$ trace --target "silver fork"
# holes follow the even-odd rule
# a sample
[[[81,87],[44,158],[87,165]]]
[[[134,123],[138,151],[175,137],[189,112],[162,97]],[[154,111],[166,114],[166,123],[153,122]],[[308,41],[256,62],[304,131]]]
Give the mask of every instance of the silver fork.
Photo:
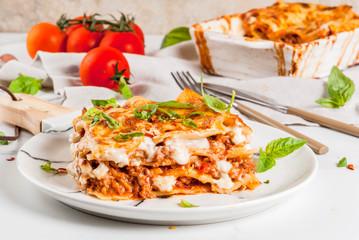
[[[251,108],[247,107],[247,106],[235,101],[232,106],[237,110],[242,113],[255,120],[264,124],[277,128],[286,132],[298,138],[306,140],[308,145],[315,153],[320,154],[324,154],[328,152],[328,147],[317,141],[290,128],[273,119],[272,119],[267,116],[262,114]],[[171,72],[172,77],[173,77],[177,84],[182,90],[186,88],[190,89],[197,93],[201,95],[201,90],[198,84],[189,72],[177,72],[175,73]],[[210,90],[206,90],[206,93],[211,95],[219,99],[228,105],[231,101],[227,98],[223,96],[225,95]]]

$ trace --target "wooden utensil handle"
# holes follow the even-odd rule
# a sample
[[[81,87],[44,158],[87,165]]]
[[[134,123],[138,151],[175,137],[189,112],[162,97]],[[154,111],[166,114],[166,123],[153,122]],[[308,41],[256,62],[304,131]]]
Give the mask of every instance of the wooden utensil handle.
[[[298,138],[303,139],[307,141],[307,145],[316,153],[321,155],[327,153],[329,149],[328,148],[328,147],[319,142],[288,127],[281,123],[274,120],[244,105],[237,102],[235,106],[236,109],[242,113],[256,120],[257,121],[262,123],[282,130]]]
[[[328,118],[327,118],[323,116],[312,113],[296,108],[292,107],[288,107],[287,113],[290,114],[297,116],[309,121],[314,122],[326,127],[342,132],[358,137],[359,137],[359,128],[351,125]]]
[[[29,131],[34,134],[37,134],[41,132],[41,124],[44,119],[48,118],[63,115],[75,111],[75,109],[68,108],[63,106],[52,103],[46,101],[31,95],[20,93],[15,94],[15,95],[19,101],[13,101],[9,95],[0,96],[0,120],[23,128]]]

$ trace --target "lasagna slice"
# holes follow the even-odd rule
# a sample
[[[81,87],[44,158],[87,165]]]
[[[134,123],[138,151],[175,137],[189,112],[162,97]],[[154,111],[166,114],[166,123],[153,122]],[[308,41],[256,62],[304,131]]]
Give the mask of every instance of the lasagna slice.
[[[186,89],[181,94],[176,101],[157,103],[142,97],[136,96],[128,100],[122,107],[116,106],[98,106],[88,110],[84,109],[82,116],[77,117],[73,122],[75,132],[70,136],[71,152],[74,161],[67,168],[69,174],[73,176],[82,190],[87,194],[105,200],[133,200],[154,198],[176,194],[227,193],[249,189],[253,189],[260,184],[254,173],[255,165],[250,156],[257,150],[251,149],[249,144],[253,131],[236,115],[225,112],[219,113],[213,111],[205,105],[203,98],[193,91]]]
[[[300,44],[309,42],[345,31],[350,31],[359,27],[359,16],[347,5],[343,5],[335,7],[331,7],[322,5],[305,3],[286,3],[280,0],[272,6],[265,8],[251,10],[240,15],[243,22],[243,27],[245,31],[245,36],[255,39],[261,39],[292,44]]]

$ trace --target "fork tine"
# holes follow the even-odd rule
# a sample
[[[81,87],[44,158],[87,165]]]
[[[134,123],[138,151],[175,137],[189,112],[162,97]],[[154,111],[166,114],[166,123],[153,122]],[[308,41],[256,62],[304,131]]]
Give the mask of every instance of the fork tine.
[[[198,93],[200,92],[200,89],[195,85],[197,85],[195,81],[191,76],[191,78],[188,76],[186,75],[190,73],[187,70],[187,72],[182,72],[182,76],[183,75],[185,79],[183,80],[187,83],[187,87],[188,85],[190,89]]]
[[[194,87],[193,88],[197,89],[198,92],[201,92],[201,88],[199,87],[197,82],[196,81],[192,76],[189,71],[186,71],[186,73],[188,76],[188,77],[186,76],[187,80],[191,82],[193,84],[190,84]]]
[[[174,73],[171,72],[171,74],[178,86],[183,90],[186,88],[182,85],[182,82],[178,80]],[[178,75],[178,72],[177,73]]]
[[[181,72],[177,72],[177,74],[179,77],[183,85],[187,88],[193,90],[193,88],[189,82],[187,81],[186,80],[187,77],[186,76],[182,71],[182,77],[180,73]]]

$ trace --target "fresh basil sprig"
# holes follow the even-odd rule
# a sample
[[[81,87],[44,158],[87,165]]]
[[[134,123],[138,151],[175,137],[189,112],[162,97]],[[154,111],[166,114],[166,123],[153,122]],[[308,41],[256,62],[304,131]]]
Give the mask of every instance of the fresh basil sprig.
[[[296,138],[288,137],[286,138],[281,138],[274,140],[267,144],[265,151],[264,151],[260,149],[259,152],[259,159],[257,167],[257,172],[259,173],[264,172],[270,169],[276,165],[276,163],[275,159],[283,157],[288,155],[294,151],[294,150],[298,149],[303,146],[306,142],[305,140],[300,139]]]
[[[183,199],[181,199],[180,206],[184,208],[185,208],[200,207],[197,205],[192,204],[187,201]]]
[[[132,132],[128,133],[119,133],[115,138],[116,141],[123,141],[127,140],[131,138],[144,136],[144,133],[140,132]]]
[[[338,108],[344,106],[345,103],[350,100],[355,90],[355,86],[353,81],[342,73],[342,72],[338,67],[334,66],[333,66],[327,82],[327,91],[330,97],[331,98],[323,98],[316,101],[316,103],[328,108]]]
[[[43,163],[40,167],[43,171],[50,173],[58,173],[58,170],[54,168],[51,167],[51,162],[47,162]]]
[[[6,140],[0,140],[0,145],[8,145],[8,141]],[[0,131],[0,136],[5,136],[5,133]]]
[[[94,106],[104,106],[102,107],[106,108],[110,106],[114,106],[112,107],[117,108],[118,106],[116,102],[116,99],[114,98],[109,98],[111,99],[102,100],[98,100],[92,99],[91,101]]]
[[[188,27],[179,27],[170,31],[164,38],[161,45],[161,49],[184,41],[191,40],[191,38]]]
[[[206,105],[207,106],[214,111],[220,113],[226,110],[228,113],[230,110],[230,109],[232,106],[235,96],[235,91],[232,91],[232,96],[231,101],[228,106],[220,100],[217,98],[212,96],[205,93],[204,94],[203,85],[203,72],[201,75],[201,88],[202,96]]]
[[[20,76],[13,80],[10,85],[9,88],[10,91],[14,93],[24,93],[32,95],[35,95],[41,88],[41,81],[42,83],[43,79],[36,79],[32,77],[27,76],[22,74],[20,74]]]
[[[344,158],[342,158],[339,162],[337,166],[340,167],[347,167],[347,160],[345,156]]]

